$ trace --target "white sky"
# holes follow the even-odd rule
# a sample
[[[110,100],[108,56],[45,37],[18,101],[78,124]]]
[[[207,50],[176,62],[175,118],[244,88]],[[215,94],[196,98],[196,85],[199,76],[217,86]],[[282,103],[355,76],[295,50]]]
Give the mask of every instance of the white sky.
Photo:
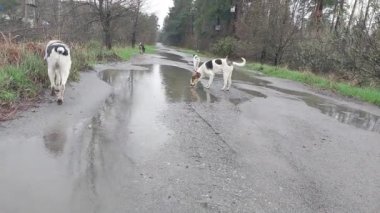
[[[169,11],[169,8],[173,6],[173,0],[146,0],[146,2],[144,6],[144,9],[149,13],[154,13],[159,19],[159,21],[160,29],[161,27],[162,29],[164,20]]]

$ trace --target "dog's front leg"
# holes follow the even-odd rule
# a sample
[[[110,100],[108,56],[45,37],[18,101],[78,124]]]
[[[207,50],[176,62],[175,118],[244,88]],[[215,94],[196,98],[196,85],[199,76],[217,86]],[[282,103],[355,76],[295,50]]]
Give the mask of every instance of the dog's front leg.
[[[211,85],[213,81],[214,77],[215,74],[212,72],[210,72],[209,76],[209,80],[207,85],[206,88],[210,88]]]
[[[228,76],[227,79],[227,92],[230,88],[232,83],[232,71],[231,71]]]

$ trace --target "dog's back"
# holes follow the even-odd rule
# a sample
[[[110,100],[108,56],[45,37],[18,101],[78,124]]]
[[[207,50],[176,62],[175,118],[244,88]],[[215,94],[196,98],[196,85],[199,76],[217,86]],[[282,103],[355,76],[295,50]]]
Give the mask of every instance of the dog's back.
[[[45,59],[47,60],[50,58],[56,58],[60,56],[69,56],[65,58],[70,58],[70,50],[68,46],[62,42],[58,40],[51,40],[53,41],[49,41],[46,47],[45,52]]]

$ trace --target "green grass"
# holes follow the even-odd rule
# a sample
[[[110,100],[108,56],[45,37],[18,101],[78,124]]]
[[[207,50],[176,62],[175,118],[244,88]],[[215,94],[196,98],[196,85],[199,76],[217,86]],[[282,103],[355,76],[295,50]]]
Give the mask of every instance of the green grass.
[[[33,82],[28,76],[28,73],[21,67],[11,65],[7,66],[0,70],[0,103],[1,105],[5,104],[9,104],[14,102],[21,98],[30,98],[35,97],[38,91],[38,85]]]
[[[261,72],[269,76],[277,77],[296,81],[301,82],[316,88],[325,89],[333,91],[345,96],[350,97],[356,98],[360,100],[368,102],[380,106],[380,89],[376,88],[366,87],[361,87],[353,86],[347,83],[343,82],[338,82],[331,80],[326,77],[317,75],[312,73],[306,72],[293,71],[288,69],[267,65],[263,65],[255,63],[248,63],[247,67]]]
[[[114,53],[118,56],[124,60],[128,60],[132,57],[139,54],[139,50],[137,46],[135,48],[129,47],[118,47],[114,48]],[[156,49],[155,46],[149,45],[145,45],[145,52],[146,54],[150,54],[155,53]]]

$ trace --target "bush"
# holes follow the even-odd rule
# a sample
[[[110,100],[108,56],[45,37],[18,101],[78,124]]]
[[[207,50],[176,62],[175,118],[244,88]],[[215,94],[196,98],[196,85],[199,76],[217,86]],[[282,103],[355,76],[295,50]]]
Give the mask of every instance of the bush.
[[[366,34],[361,31],[354,30],[350,35],[340,36],[331,34],[317,39],[300,41],[298,44],[294,45],[292,51],[287,54],[285,59],[289,64],[291,68],[301,70],[310,70],[316,73],[330,74],[331,73],[343,80],[349,81],[353,84],[356,84],[362,86],[372,86],[380,84],[380,68],[379,64],[380,50],[380,39]]]
[[[232,37],[225,37],[225,38],[218,40],[218,42],[213,45],[211,49],[213,53],[217,55],[222,57],[231,56],[235,56],[236,54],[236,49],[238,45],[238,40]]]

